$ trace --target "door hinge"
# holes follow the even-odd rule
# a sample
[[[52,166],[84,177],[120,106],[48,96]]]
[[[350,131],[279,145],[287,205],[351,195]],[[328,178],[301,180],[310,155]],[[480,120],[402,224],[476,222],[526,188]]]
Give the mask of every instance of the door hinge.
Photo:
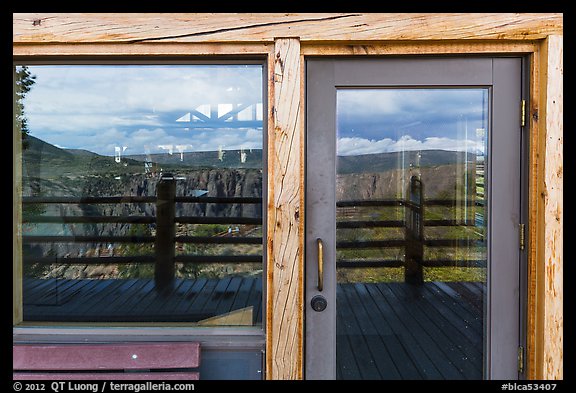
[[[519,346],[518,349],[518,373],[522,374],[524,371],[524,348],[523,346]]]
[[[526,118],[526,100],[521,100],[521,127],[523,127],[525,126]]]
[[[261,369],[259,370],[260,376],[262,380],[266,380],[267,379],[266,372],[266,354],[264,350],[261,350]]]
[[[525,224],[521,223],[520,225],[519,223],[519,246],[520,250],[524,250],[525,248]]]

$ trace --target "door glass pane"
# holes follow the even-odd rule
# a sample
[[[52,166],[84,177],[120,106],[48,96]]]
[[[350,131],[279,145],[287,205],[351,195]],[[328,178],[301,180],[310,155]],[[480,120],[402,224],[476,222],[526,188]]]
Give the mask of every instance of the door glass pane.
[[[15,67],[16,111],[15,126],[22,142],[22,215],[23,309],[25,321],[95,322],[187,322],[205,326],[260,326],[262,319],[262,150],[263,144],[262,65],[223,65],[87,65],[19,66]]]
[[[337,94],[337,224],[337,378],[342,379],[481,379],[484,374],[486,289],[487,272],[485,163],[487,150],[489,89],[446,88],[442,89],[338,89]]]

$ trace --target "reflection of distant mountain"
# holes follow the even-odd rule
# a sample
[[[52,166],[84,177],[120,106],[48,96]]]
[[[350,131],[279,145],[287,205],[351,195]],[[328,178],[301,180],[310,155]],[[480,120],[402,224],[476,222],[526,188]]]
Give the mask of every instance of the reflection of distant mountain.
[[[68,175],[89,175],[113,173],[117,173],[121,169],[123,173],[133,173],[141,170],[142,164],[136,161],[128,159],[121,163],[115,162],[114,157],[103,156],[87,150],[75,149],[65,149],[57,147],[38,138],[27,135],[23,142],[23,160],[25,176],[36,177],[50,177]]]
[[[168,153],[154,154],[149,155],[151,161],[161,165],[169,164],[174,166],[195,167],[232,168],[262,168],[262,149],[246,149],[244,150],[234,150],[212,151],[190,152],[179,153],[175,151],[171,154]],[[147,159],[147,155],[131,155],[126,158],[145,162]]]
[[[144,173],[144,163],[148,158],[145,154],[135,155],[122,155],[120,162],[116,162],[115,157],[101,155],[84,149],[68,149],[60,148],[33,136],[27,135],[24,140],[23,155],[23,160],[30,176],[45,176],[115,174],[130,173]],[[150,154],[149,158],[154,165],[167,170],[183,169],[192,167],[209,168],[262,168],[262,149],[247,149],[245,150],[208,151],[201,152],[173,153]]]
[[[380,172],[387,171],[393,169],[409,168],[411,164],[417,166],[418,159],[417,155],[421,154],[419,161],[420,168],[463,163],[465,158],[466,152],[442,150],[421,150],[419,151],[395,152],[371,154],[348,156],[338,156],[337,170],[339,174],[365,173]],[[468,153],[468,161],[476,161],[476,155],[472,153]]]

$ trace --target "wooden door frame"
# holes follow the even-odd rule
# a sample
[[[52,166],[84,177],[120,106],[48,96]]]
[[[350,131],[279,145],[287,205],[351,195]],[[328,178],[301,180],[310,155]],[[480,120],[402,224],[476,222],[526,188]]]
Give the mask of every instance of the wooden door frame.
[[[563,175],[562,170],[563,114],[563,14],[179,14],[177,18],[169,14],[13,14],[13,59],[36,60],[45,58],[72,59],[118,56],[129,58],[149,58],[166,56],[239,57],[246,55],[265,55],[268,60],[268,188],[267,275],[266,378],[271,379],[301,379],[303,375],[303,341],[304,157],[304,61],[307,56],[374,56],[426,54],[528,54],[530,66],[530,105],[526,112],[529,141],[528,228],[526,249],[528,254],[527,360],[528,379],[554,379],[563,377],[563,292],[562,271]],[[21,211],[18,203],[13,203],[13,317],[15,338],[26,329],[18,326],[22,321],[20,276],[21,272]],[[17,142],[13,142],[13,160],[17,163],[20,156]],[[18,202],[21,191],[14,180],[13,201]],[[14,178],[20,175],[17,165],[13,165]]]

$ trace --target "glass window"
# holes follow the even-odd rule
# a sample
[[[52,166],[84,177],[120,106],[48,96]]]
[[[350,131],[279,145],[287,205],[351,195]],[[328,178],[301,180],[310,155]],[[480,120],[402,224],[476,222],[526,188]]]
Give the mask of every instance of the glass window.
[[[489,89],[469,88],[338,89],[337,94],[336,257],[337,287],[336,358],[338,379],[481,379],[484,374],[486,350],[487,227],[485,181],[485,162],[487,153]]]
[[[23,320],[55,322],[186,322],[200,326],[258,326],[262,323],[263,215],[263,68],[262,64],[172,65],[37,65],[15,67],[16,104],[15,126],[21,138]]]

